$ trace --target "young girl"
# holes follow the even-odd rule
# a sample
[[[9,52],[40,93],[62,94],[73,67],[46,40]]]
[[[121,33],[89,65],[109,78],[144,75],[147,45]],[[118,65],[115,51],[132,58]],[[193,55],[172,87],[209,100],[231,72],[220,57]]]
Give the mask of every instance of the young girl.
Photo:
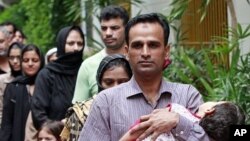
[[[40,130],[38,132],[37,137],[37,141],[62,141],[60,137],[60,134],[64,126],[62,122],[58,121],[53,121],[49,120],[47,121],[42,125]]]
[[[101,62],[97,71],[97,75],[96,77],[98,88],[98,92],[118,85],[125,82],[129,81],[132,76],[132,71],[128,62],[123,55],[117,54],[113,54],[115,55],[110,55],[105,57]],[[74,106],[69,109],[68,114],[69,115],[66,122],[65,127],[61,135],[63,138],[68,140],[69,141],[74,140],[78,140],[79,135],[84,123],[87,118],[89,111],[91,105],[94,97],[86,101],[80,103],[76,103]]]
[[[21,59],[21,53],[23,46],[22,44],[18,43],[15,43],[11,44],[7,53],[7,55],[11,71],[10,72],[10,73],[1,74],[0,77],[0,110],[0,128],[1,126],[2,117],[3,103],[3,97],[5,89],[7,84],[11,82],[13,79],[22,74],[21,67],[21,62],[20,57]]]

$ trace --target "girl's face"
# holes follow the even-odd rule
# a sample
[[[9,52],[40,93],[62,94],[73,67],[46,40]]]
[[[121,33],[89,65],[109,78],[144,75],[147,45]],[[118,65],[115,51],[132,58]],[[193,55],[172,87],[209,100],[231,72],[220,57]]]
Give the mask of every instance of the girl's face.
[[[33,50],[29,51],[28,51],[23,54],[22,67],[22,69],[25,75],[29,76],[33,76],[36,75],[39,70],[41,65],[41,61],[38,54]]]
[[[49,133],[48,132],[46,129],[43,129],[39,132],[38,137],[38,141],[57,141],[56,137],[53,135]]]
[[[12,67],[14,71],[20,71],[21,69],[21,64],[20,60],[21,56],[21,49],[17,48],[13,48],[13,50],[12,48],[9,54],[9,62]]]
[[[116,67],[112,67],[106,70],[103,75],[101,80],[101,84],[104,89],[110,88],[125,82],[129,81],[130,78],[129,77],[127,73],[123,67],[121,66],[114,66]]]

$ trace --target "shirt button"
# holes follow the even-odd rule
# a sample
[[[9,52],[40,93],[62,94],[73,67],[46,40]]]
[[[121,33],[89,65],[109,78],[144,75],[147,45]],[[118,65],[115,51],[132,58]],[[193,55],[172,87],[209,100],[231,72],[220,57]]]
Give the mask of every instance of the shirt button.
[[[184,131],[180,131],[180,134],[184,134]]]
[[[179,134],[177,133],[174,135],[179,136]]]

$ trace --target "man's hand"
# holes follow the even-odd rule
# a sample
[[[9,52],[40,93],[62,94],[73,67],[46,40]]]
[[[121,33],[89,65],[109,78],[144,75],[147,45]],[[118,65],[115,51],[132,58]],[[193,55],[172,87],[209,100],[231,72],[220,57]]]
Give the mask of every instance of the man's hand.
[[[147,128],[139,137],[136,141],[140,141],[149,136],[150,135],[152,135],[151,141],[155,141],[159,135],[163,133],[167,133],[171,131],[171,129],[175,128],[179,121],[179,116],[178,114],[173,112],[169,112],[166,108],[163,109],[158,109],[154,110],[151,114],[143,116],[140,117],[141,123],[140,123],[131,129],[130,133],[132,134],[142,130],[143,129]]]

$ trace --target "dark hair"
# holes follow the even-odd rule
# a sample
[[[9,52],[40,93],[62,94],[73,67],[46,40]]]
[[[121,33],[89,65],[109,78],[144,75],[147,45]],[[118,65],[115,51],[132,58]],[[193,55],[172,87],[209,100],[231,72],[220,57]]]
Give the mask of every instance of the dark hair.
[[[127,46],[129,43],[129,32],[132,27],[139,23],[159,23],[159,25],[161,25],[164,31],[164,44],[167,45],[170,32],[169,25],[167,21],[164,17],[164,16],[158,13],[149,13],[151,14],[147,14],[139,15],[135,17],[130,20],[129,21],[126,26],[125,29],[125,39]]]
[[[245,115],[243,111],[240,107],[235,104],[230,102],[226,102],[226,103],[219,104],[214,107],[215,109],[215,111],[211,114],[207,115],[201,119],[200,124],[208,135],[211,138],[217,141],[227,141],[229,140],[230,128],[231,125],[241,125],[245,124]]]
[[[102,84],[101,86],[101,82],[103,77],[104,72],[110,68],[115,67],[120,67],[120,66],[124,68],[130,79],[132,76],[132,71],[128,61],[126,60],[125,56],[124,56],[120,54],[114,54],[112,55],[106,56],[101,62],[98,68],[97,72],[96,81],[97,79],[98,88],[98,92],[102,91],[103,89]]]
[[[104,20],[108,20],[116,18],[120,18],[124,21],[123,22],[124,27],[127,23],[129,19],[129,16],[126,10],[123,7],[111,5],[109,6],[108,6],[102,9],[100,16],[100,21]]]
[[[61,141],[61,139],[60,134],[63,129],[64,125],[61,121],[55,121],[50,120],[46,121],[46,122],[42,124],[41,128],[38,130],[37,134],[37,138],[38,138],[40,131],[44,129],[50,134],[51,134],[58,140],[56,141]]]
[[[31,44],[29,44],[25,46],[22,51],[21,55],[22,57],[21,56],[21,61],[22,63],[23,56],[25,52],[30,51],[35,51],[38,55],[40,59],[41,62],[39,70],[41,70],[44,65],[44,58],[42,53],[39,48],[35,45]]]

